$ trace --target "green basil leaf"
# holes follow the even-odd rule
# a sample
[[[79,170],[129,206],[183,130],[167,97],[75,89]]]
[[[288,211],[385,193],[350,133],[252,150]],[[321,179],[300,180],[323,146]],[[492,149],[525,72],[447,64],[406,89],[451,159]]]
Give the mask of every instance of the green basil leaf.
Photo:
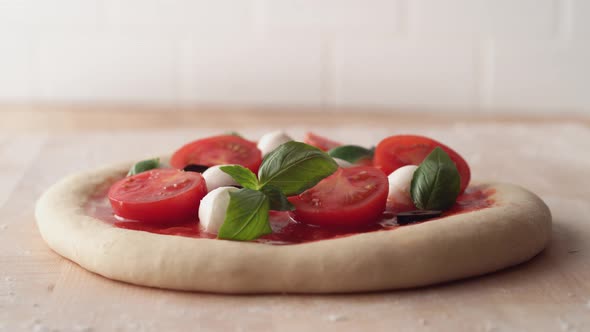
[[[456,166],[447,153],[439,147],[436,147],[424,160],[419,166],[414,173],[411,184],[411,193],[412,199],[417,208],[427,210],[445,210],[451,207],[455,202],[460,190],[460,176]]]
[[[259,171],[259,179],[261,189],[267,185],[272,185],[277,187],[287,196],[296,195],[312,187],[320,181],[334,172],[338,169],[337,163],[326,153],[312,146],[299,142],[291,141],[281,145],[266,156],[263,161]]]
[[[228,131],[230,132],[226,132],[225,135],[228,135],[240,137],[242,138],[243,136],[238,133],[239,132],[233,131]]]
[[[269,213],[270,205],[268,197],[263,193],[259,191],[244,188],[230,193],[230,202],[227,209],[225,220],[218,233],[218,238],[223,239],[246,241],[254,240],[261,236],[272,233],[272,230],[269,223]]]
[[[149,170],[158,168],[160,163],[160,159],[158,158],[153,158],[155,159],[150,159],[141,161],[136,163],[132,166],[126,176],[130,176],[138,174]]]
[[[270,204],[270,209],[277,211],[293,211],[295,208],[288,200],[287,198],[281,191],[277,186],[268,185],[260,190],[269,198]]]
[[[334,158],[338,158],[347,161],[351,163],[355,163],[362,159],[367,159],[373,157],[373,152],[371,149],[367,149],[363,147],[354,145],[344,145],[332,149],[327,153]]]
[[[258,179],[254,173],[248,169],[240,165],[228,165],[219,167],[221,170],[229,175],[237,182],[243,187],[255,190],[257,190],[259,187]]]

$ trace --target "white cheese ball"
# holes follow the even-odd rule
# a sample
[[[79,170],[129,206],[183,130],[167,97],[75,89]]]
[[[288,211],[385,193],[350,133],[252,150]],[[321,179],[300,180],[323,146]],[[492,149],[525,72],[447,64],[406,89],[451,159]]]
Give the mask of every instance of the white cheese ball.
[[[217,165],[209,168],[204,172],[202,174],[205,180],[208,193],[215,189],[220,187],[229,186],[235,186],[239,185],[230,175],[222,171],[220,167],[229,165]]]
[[[260,138],[258,142],[257,147],[261,152],[264,157],[266,155],[275,149],[279,146],[290,141],[294,140],[283,131],[276,131],[274,132],[268,133],[264,135]]]
[[[349,162],[345,160],[338,158],[333,158],[336,163],[337,163],[339,167],[343,168],[347,168],[352,166],[353,165]]]
[[[225,219],[226,213],[230,200],[230,192],[240,190],[234,187],[219,187],[210,192],[201,200],[198,215],[201,228],[212,234],[217,234]]]
[[[414,165],[407,165],[397,169],[388,176],[389,188],[388,201],[391,203],[405,205],[413,205],[410,191],[411,183],[414,173],[418,166]]]

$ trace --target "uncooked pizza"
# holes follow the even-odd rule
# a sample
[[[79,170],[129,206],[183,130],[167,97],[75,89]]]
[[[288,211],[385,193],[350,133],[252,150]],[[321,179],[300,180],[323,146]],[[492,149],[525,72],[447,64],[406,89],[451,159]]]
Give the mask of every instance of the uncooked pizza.
[[[396,135],[385,138],[372,147],[346,145],[309,132],[301,142],[280,131],[265,134],[256,142],[234,133],[204,138],[190,142],[168,155],[86,171],[66,177],[45,192],[36,205],[37,224],[44,239],[53,250],[88,270],[109,278],[139,285],[171,289],[228,293],[328,293],[374,291],[418,287],[490,273],[531,259],[549,243],[551,228],[551,213],[541,199],[525,189],[511,184],[472,182],[470,169],[464,158],[450,147],[430,138],[412,135]]]

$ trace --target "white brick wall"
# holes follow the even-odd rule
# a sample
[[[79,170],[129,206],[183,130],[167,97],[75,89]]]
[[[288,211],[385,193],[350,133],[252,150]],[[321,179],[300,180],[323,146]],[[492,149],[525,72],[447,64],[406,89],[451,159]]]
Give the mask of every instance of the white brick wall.
[[[74,101],[95,102],[265,104],[343,106],[378,106],[392,109],[494,111],[590,112],[590,1],[584,0],[212,0],[51,0],[0,0],[0,102]]]
[[[574,36],[579,38],[584,41],[585,46],[586,45],[590,44],[590,1],[586,0],[568,0],[572,2],[571,7],[571,29]]]
[[[321,43],[311,38],[299,39],[287,38],[276,40],[271,44],[266,40],[239,37],[232,38],[194,38],[186,43],[181,64],[182,72],[181,98],[183,102],[247,104],[296,104],[317,105],[322,103],[322,78]]]
[[[0,27],[4,24],[6,28],[10,28],[7,24],[13,23],[15,29],[30,26],[38,27],[42,26],[63,27],[97,25],[102,20],[100,0],[83,0],[85,1],[71,0],[45,1],[39,0],[0,0]]]
[[[443,35],[457,37],[494,38],[511,39],[520,38],[551,37],[555,35],[557,23],[557,5],[558,1],[554,0],[422,0],[409,0],[409,26],[410,32],[425,37]]]
[[[427,43],[412,41],[387,41],[382,39],[369,42],[363,41],[336,43],[333,50],[331,77],[332,85],[329,102],[340,105],[370,105],[383,106],[394,105],[405,109],[412,108],[427,108],[431,110],[459,108],[470,110],[476,107],[476,78],[475,47],[470,43],[460,43],[446,40],[431,41]]]
[[[212,0],[208,1],[180,0],[103,0],[105,5],[105,24],[116,26],[134,26],[138,29],[152,31],[170,31],[182,34],[190,33],[194,29],[207,31],[211,33],[217,33],[222,30],[244,31],[253,30],[253,16],[256,9],[253,0]]]
[[[129,100],[145,102],[172,102],[178,98],[178,80],[177,69],[178,53],[173,42],[129,34],[95,34],[75,33],[44,34],[44,38],[38,43],[37,61],[39,65],[37,81],[39,90],[37,97],[44,100],[73,101],[119,101],[124,102]]]
[[[19,38],[5,31],[0,31],[0,100],[25,100],[31,97],[33,94],[32,88],[33,84],[33,79],[36,75],[33,69],[32,48],[28,38]]]
[[[279,31],[301,32],[313,34],[328,34],[346,38],[350,35],[366,35],[398,32],[402,26],[401,18],[403,9],[401,0],[374,0],[370,1],[362,0],[263,0],[261,4],[261,14],[260,24],[265,26],[266,31],[280,30]]]
[[[530,43],[526,48],[520,48],[520,44],[512,42],[497,43],[492,54],[494,82],[490,97],[490,108],[522,110],[565,111],[584,109],[590,109],[590,44],[573,46],[569,43],[549,41],[540,41],[534,44]]]

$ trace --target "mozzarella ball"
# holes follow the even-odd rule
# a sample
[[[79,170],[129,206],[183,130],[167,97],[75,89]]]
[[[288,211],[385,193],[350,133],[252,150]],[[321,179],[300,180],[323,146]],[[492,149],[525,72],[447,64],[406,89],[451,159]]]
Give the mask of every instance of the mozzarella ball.
[[[337,163],[339,167],[343,168],[347,168],[352,166],[353,165],[349,162],[345,160],[338,158],[333,158],[336,163]]]
[[[219,168],[222,166],[228,166],[226,165],[217,165],[209,168],[202,173],[205,180],[208,193],[215,189],[220,187],[229,186],[235,186],[239,185],[230,175],[224,172]]]
[[[212,234],[217,234],[225,219],[226,213],[230,200],[230,192],[240,190],[234,187],[219,187],[210,192],[201,200],[198,215],[201,228]]]
[[[418,166],[414,165],[407,165],[397,169],[388,176],[389,188],[388,201],[395,204],[406,205],[413,205],[410,191],[411,183],[414,173]]]
[[[262,136],[258,141],[257,148],[261,151],[263,156],[267,155],[269,153],[275,149],[279,146],[290,141],[294,140],[283,131],[276,131],[274,132],[268,133]]]

